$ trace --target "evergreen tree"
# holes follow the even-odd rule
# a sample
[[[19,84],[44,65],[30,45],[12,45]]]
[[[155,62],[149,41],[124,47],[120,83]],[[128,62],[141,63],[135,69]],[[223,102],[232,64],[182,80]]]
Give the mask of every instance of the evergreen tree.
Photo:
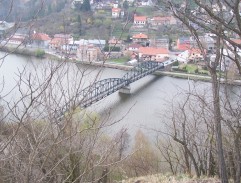
[[[48,14],[51,14],[52,12],[52,7],[50,3],[48,6]]]
[[[82,30],[82,24],[80,15],[78,15],[77,18],[78,25],[79,31],[79,35],[83,34],[82,33],[81,28]]]
[[[81,10],[84,11],[90,11],[91,10],[90,1],[88,0],[84,0],[83,5],[82,3]]]
[[[123,7],[126,11],[129,7],[129,3],[125,0],[123,3]]]

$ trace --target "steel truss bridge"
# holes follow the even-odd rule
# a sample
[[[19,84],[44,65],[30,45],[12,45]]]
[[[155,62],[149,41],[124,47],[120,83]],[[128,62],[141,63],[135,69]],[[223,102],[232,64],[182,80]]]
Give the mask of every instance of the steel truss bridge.
[[[129,71],[121,78],[111,78],[105,79],[98,81],[83,89],[83,90],[76,94],[76,96],[67,103],[65,105],[58,113],[57,115],[58,117],[62,117],[65,113],[77,107],[85,108],[99,101],[104,98],[121,89],[127,87],[132,83],[148,75],[153,73],[158,70],[164,68],[164,64],[159,62],[151,61],[147,61],[138,64]]]

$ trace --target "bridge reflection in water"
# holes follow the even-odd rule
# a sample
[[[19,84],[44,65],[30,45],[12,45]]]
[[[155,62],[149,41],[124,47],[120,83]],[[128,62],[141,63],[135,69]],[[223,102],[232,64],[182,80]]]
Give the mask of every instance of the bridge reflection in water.
[[[151,61],[147,61],[138,64],[129,71],[121,78],[110,78],[101,80],[94,83],[84,89],[78,93],[77,92],[76,96],[67,103],[65,105],[56,115],[60,119],[64,114],[72,109],[74,109],[77,107],[85,108],[97,102],[111,94],[119,90],[125,93],[128,93],[130,89],[130,84],[148,75],[153,73],[158,70],[164,68],[164,64],[160,62]],[[78,100],[78,102],[75,101]]]

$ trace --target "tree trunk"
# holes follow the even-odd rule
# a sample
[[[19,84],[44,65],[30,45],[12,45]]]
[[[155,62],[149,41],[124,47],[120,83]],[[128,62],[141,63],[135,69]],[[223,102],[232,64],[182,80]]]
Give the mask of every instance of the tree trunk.
[[[240,133],[238,133],[235,138],[234,147],[235,145],[234,149],[235,147],[235,153],[236,169],[236,174],[235,183],[239,183],[241,182],[240,178],[241,180],[241,162],[240,147]],[[241,133],[241,128],[239,129],[238,129]]]
[[[222,183],[228,183],[228,179],[227,175],[226,166],[224,158],[223,147],[222,140],[221,117],[220,104],[219,91],[219,87],[216,70],[216,67],[215,67],[211,69],[210,70],[212,81],[212,86],[213,98],[214,116],[215,125],[216,135],[216,139],[218,154],[218,159],[219,171]]]

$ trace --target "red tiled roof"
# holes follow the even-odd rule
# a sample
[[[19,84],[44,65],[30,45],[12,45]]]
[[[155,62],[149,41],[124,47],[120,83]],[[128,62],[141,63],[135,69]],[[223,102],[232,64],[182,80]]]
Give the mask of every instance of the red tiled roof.
[[[168,49],[162,48],[148,47],[141,47],[140,49],[139,47],[139,52],[143,54],[150,55],[164,54],[168,54],[169,53]]]
[[[196,48],[191,48],[188,50],[190,55],[193,54],[202,54],[202,51],[200,49]],[[203,51],[206,53],[206,50]]]
[[[133,35],[133,38],[138,39],[147,39],[148,37],[148,36],[142,33],[138,33],[140,34]]]
[[[237,44],[241,44],[241,39],[232,39],[232,41],[233,41]]]
[[[119,8],[112,8],[112,12],[120,12],[122,10]]]
[[[47,34],[41,33],[35,33],[32,35],[32,39],[35,40],[39,40],[44,41],[51,40],[51,39]]]
[[[67,41],[63,38],[58,38],[56,37],[52,39],[49,44],[64,44],[62,43],[69,42]]]
[[[135,14],[134,19],[134,21],[146,21],[147,19],[147,17],[145,16],[136,16]]]

